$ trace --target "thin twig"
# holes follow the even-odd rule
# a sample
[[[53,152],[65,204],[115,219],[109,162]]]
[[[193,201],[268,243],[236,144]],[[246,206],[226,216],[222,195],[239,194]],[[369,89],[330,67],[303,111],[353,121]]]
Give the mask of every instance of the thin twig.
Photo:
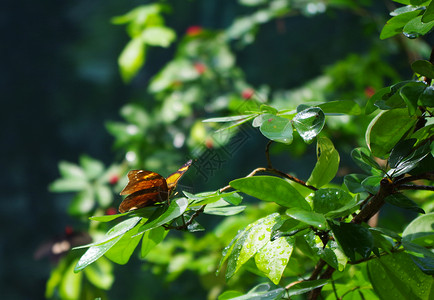
[[[427,190],[434,191],[434,186],[420,185],[410,185],[402,184],[396,189],[401,190]]]
[[[266,147],[265,152],[267,163],[267,167],[270,169],[272,169],[272,165],[271,160],[269,154],[269,150],[271,145],[273,141],[271,140],[267,143]]]

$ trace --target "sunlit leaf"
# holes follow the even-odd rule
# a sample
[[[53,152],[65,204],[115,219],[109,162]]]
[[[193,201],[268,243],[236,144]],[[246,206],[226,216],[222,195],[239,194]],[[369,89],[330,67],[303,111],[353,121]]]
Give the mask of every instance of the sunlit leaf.
[[[339,165],[340,159],[339,154],[334,147],[333,143],[329,139],[325,137],[319,137],[317,143],[317,162],[306,184],[312,185],[318,188],[330,182],[335,176],[337,172]]]
[[[291,144],[293,139],[293,129],[290,120],[285,118],[273,115],[273,116],[263,122],[260,128],[261,133],[266,137],[271,140],[282,143],[287,144]]]
[[[300,135],[306,143],[310,143],[321,131],[325,123],[325,116],[323,112],[320,108],[316,107],[310,107],[298,113],[293,119],[293,124],[295,128]]]

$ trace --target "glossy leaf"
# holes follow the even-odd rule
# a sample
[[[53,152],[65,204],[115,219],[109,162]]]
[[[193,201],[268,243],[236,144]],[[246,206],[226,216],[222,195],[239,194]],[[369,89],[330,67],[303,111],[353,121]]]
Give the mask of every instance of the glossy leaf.
[[[368,258],[373,248],[373,238],[369,230],[357,224],[340,222],[336,223],[330,220],[328,223],[331,229],[336,240],[342,249],[345,254],[349,257],[351,261],[355,261],[361,258],[362,259]]]
[[[434,21],[431,21],[427,23],[422,22],[422,16],[417,16],[419,17],[414,18],[407,23],[404,27],[403,30],[403,34],[407,37],[412,39],[415,38],[425,35],[431,31],[433,29],[434,25]]]
[[[418,167],[420,162],[429,154],[430,154],[430,145],[427,143],[422,146],[418,148],[412,153],[407,157],[400,161],[398,165],[393,169],[392,169],[387,173],[389,174],[396,177],[406,173],[408,173],[415,168]]]
[[[238,214],[245,210],[246,206],[239,206],[219,207],[212,207],[206,206],[204,210],[205,215],[206,214],[215,215],[229,216],[233,215]]]
[[[260,127],[263,123],[272,118],[276,116],[273,114],[267,113],[263,113],[265,114],[261,114],[254,118],[252,124],[253,127]]]
[[[273,116],[263,122],[260,128],[261,133],[266,137],[271,140],[282,143],[287,144],[291,144],[293,139],[293,129],[291,123],[291,121],[285,118],[277,116]]]
[[[381,256],[380,258],[372,259],[368,261],[368,274],[372,285],[378,296],[382,299],[394,299],[398,300],[417,299],[422,299],[427,300],[432,299],[432,286],[434,282],[431,277],[421,272],[406,253],[401,252],[390,255]]]
[[[333,143],[329,139],[325,137],[319,137],[317,143],[317,162],[306,184],[312,185],[318,188],[330,182],[335,176],[337,172],[339,165],[340,159],[339,154],[334,147]]]
[[[109,230],[106,234],[104,238],[96,242],[89,244],[73,248],[75,249],[84,248],[94,246],[101,245],[107,242],[124,234],[136,226],[142,218],[140,217],[134,217],[126,220],[116,225]]]
[[[409,116],[407,109],[394,109],[387,111],[383,111],[376,116],[370,123],[366,132],[366,142],[371,151],[374,156],[381,157],[385,157],[404,135],[414,126],[417,121],[417,116]]]
[[[273,283],[277,285],[280,281],[284,270],[285,269],[290,258],[294,247],[295,242],[295,238],[291,237],[283,237],[270,241],[256,253],[255,257],[255,261],[256,265],[260,271],[264,273]]]
[[[90,247],[85,253],[79,260],[76,265],[74,269],[74,272],[78,272],[82,270],[92,263],[94,262],[102,256],[112,247],[122,238],[122,236],[118,236],[106,242],[105,243]]]
[[[253,288],[246,294],[241,294],[235,291],[228,291],[219,296],[217,300],[229,300],[227,299],[236,300],[249,300],[253,299],[258,300],[264,300],[281,299],[285,293],[285,289],[283,288],[271,289],[270,283],[261,283]]]
[[[291,208],[286,210],[286,214],[299,221],[310,225],[322,230],[325,230],[327,225],[325,217],[321,214],[312,211],[308,211],[296,208]]]
[[[108,290],[110,289],[114,281],[113,268],[113,264],[106,259],[100,257],[95,263],[84,269],[85,274],[87,279],[94,285],[99,288],[103,289]]]
[[[325,116],[323,112],[320,108],[316,107],[310,107],[298,113],[293,119],[293,124],[295,128],[300,135],[306,143],[310,143],[321,131],[325,123]]]
[[[118,264],[122,265],[127,263],[141,239],[143,234],[137,235],[140,226],[136,226],[124,234],[123,234],[120,240],[112,247],[105,253],[105,256],[112,261]],[[145,222],[142,219],[141,223]]]
[[[162,227],[158,227],[151,230],[145,232],[143,236],[141,249],[140,253],[142,259],[143,258],[158,244],[162,241],[163,241],[169,231]]]
[[[414,139],[407,139],[399,142],[392,150],[389,157],[388,162],[388,163],[391,168],[394,168],[400,163],[410,154],[416,141],[416,139],[412,138]]]
[[[353,200],[353,197],[343,190],[336,188],[323,188],[325,189],[320,189],[314,192],[314,194],[312,198],[313,202],[313,210],[318,213],[325,214],[339,209],[343,207]]]
[[[423,273],[430,275],[434,275],[434,249],[428,249],[420,245],[409,242],[403,242],[403,245],[406,252]]]
[[[249,114],[247,115],[241,115],[225,117],[210,118],[208,119],[202,120],[202,122],[231,122],[243,120],[249,118],[253,116],[256,116],[256,114]]]
[[[227,256],[228,263],[226,274],[226,278],[232,277],[240,268],[243,265],[270,241],[271,233],[271,229],[280,217],[277,213],[276,213],[260,219],[246,227],[247,228],[234,238],[233,246],[224,254],[223,262]]]
[[[286,181],[278,177],[266,176],[254,176],[234,180],[229,183],[233,188],[264,201],[273,202],[288,208],[295,207],[307,210],[311,209],[309,205],[299,192]]]
[[[407,23],[416,17],[422,12],[420,11],[411,11],[393,17],[387,21],[386,25],[383,28],[380,34],[380,39],[384,39],[389,38],[397,34],[400,34]]]
[[[150,218],[145,224],[140,227],[138,235],[147,231],[167,223],[175,219],[180,216],[184,213],[188,206],[188,200],[185,198],[179,198],[171,201],[171,202],[167,210],[160,214],[161,212],[157,210],[154,215],[156,216]]]
[[[372,156],[372,155],[368,149],[364,148],[357,148],[352,150],[351,155],[351,156],[354,161],[360,168],[368,173],[379,174],[380,174],[382,169]]]

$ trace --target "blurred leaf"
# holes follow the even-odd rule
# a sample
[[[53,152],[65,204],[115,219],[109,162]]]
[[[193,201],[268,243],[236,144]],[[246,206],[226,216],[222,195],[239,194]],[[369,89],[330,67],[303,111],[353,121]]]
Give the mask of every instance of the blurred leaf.
[[[431,299],[432,295],[432,288],[433,282],[432,277],[424,274],[417,268],[406,253],[401,252],[383,256],[379,258],[369,260],[367,265],[369,277],[373,288],[381,299],[391,299],[391,297],[398,300],[417,299]]]
[[[411,67],[415,73],[417,73],[420,75],[425,76],[429,78],[434,78],[434,67],[429,61],[425,60],[418,60],[414,62],[413,62],[411,66]],[[423,83],[421,82],[418,84],[423,84],[425,88],[427,86]]]
[[[61,161],[59,164],[59,170],[61,174],[62,177],[70,179],[80,179],[82,180],[86,178],[86,176],[84,171],[80,166],[65,161]]]
[[[113,266],[108,260],[101,258],[89,267],[84,269],[84,272],[87,278],[91,283],[99,288],[106,290],[110,289],[114,281]]]
[[[81,165],[83,169],[87,179],[92,180],[102,176],[103,173],[105,168],[103,163],[86,155],[82,155],[80,158],[80,165]]]
[[[167,47],[175,40],[176,36],[176,35],[175,31],[170,28],[162,26],[153,26],[147,28],[143,31],[141,36],[144,43],[145,43],[152,46],[156,46]]]
[[[282,143],[287,144],[291,144],[293,139],[293,129],[291,123],[291,121],[285,118],[274,115],[268,119],[261,124],[260,129],[261,133],[266,137],[271,140]]]
[[[85,189],[76,194],[72,200],[68,208],[68,213],[72,215],[83,215],[89,213],[93,208],[95,204],[94,191],[89,187]]]
[[[316,107],[312,107],[304,110],[298,113],[293,119],[293,124],[295,128],[300,135],[306,143],[310,143],[321,131],[325,123],[325,116],[323,112],[320,108]]]
[[[145,58],[146,54],[145,55],[146,46],[142,38],[138,37],[129,41],[120,55],[118,61],[119,66],[122,77],[125,82],[130,82],[132,79],[138,72],[145,62]]]
[[[81,273],[78,274],[74,272],[74,267],[76,260],[74,260],[68,267],[64,273],[60,283],[59,289],[59,293],[62,299],[79,299],[82,289],[82,278],[83,274]]]
[[[113,194],[111,190],[108,186],[104,185],[99,185],[95,187],[96,197],[100,206],[104,208],[107,207],[112,204],[113,200]]]
[[[54,181],[54,182],[50,184],[49,189],[52,192],[62,193],[67,192],[76,192],[81,191],[87,188],[88,186],[88,182],[82,178],[69,178],[67,179],[61,178]]]
[[[226,122],[239,121],[250,117],[256,115],[254,114],[251,114],[247,115],[241,115],[226,117],[221,117],[206,119],[201,122]]]
[[[295,207],[307,210],[311,210],[310,206],[294,187],[293,187],[285,180],[277,177],[267,176],[254,176],[234,180],[229,183],[233,188],[264,201],[273,202],[288,208]]]
[[[366,142],[373,155],[379,157],[385,157],[398,142],[417,122],[417,115],[409,116],[407,109],[394,109],[392,110],[380,112],[370,123],[366,132]]]
[[[312,185],[318,188],[330,182],[335,176],[337,172],[339,165],[340,158],[338,153],[334,147],[333,143],[329,139],[325,137],[319,137],[317,140],[317,162],[306,184]]]
[[[285,289],[283,288],[271,289],[270,283],[261,283],[256,286],[250,290],[247,294],[242,294],[238,292],[234,291],[228,291],[219,296],[217,300],[224,300],[228,299],[235,300],[248,300],[252,299],[259,300],[266,300],[281,299],[285,293]]]
[[[328,221],[329,225],[332,230],[334,236],[338,243],[341,247],[345,254],[349,257],[351,261],[355,261],[361,258],[364,259],[368,258],[373,248],[373,238],[369,230],[357,224],[349,223],[338,222]],[[355,256],[359,253],[359,257]]]
[[[338,114],[357,115],[361,114],[362,111],[360,107],[355,101],[349,100],[340,100],[336,101],[331,101],[327,102],[317,105],[325,114]]]
[[[419,99],[420,104],[424,106],[430,107],[434,107],[434,87],[432,86],[428,86],[420,96]]]

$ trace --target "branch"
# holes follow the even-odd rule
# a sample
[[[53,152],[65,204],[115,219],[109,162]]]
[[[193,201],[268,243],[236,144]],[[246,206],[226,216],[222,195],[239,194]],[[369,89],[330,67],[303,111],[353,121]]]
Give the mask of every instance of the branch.
[[[385,198],[394,192],[394,183],[388,179],[385,178],[380,181],[380,188],[377,194],[375,194],[372,198],[353,219],[351,222],[357,224],[368,221],[373,215],[378,212],[381,207],[385,204]]]
[[[163,227],[167,230],[171,229],[180,230],[184,230],[188,228],[188,226],[192,224],[195,218],[199,216],[199,214],[203,212],[206,206],[206,203],[199,208],[199,209],[195,211],[195,213],[191,215],[190,219],[182,225],[177,226],[173,226],[167,225]]]
[[[427,190],[434,191],[434,186],[420,185],[409,185],[403,184],[398,187],[398,190]]]

